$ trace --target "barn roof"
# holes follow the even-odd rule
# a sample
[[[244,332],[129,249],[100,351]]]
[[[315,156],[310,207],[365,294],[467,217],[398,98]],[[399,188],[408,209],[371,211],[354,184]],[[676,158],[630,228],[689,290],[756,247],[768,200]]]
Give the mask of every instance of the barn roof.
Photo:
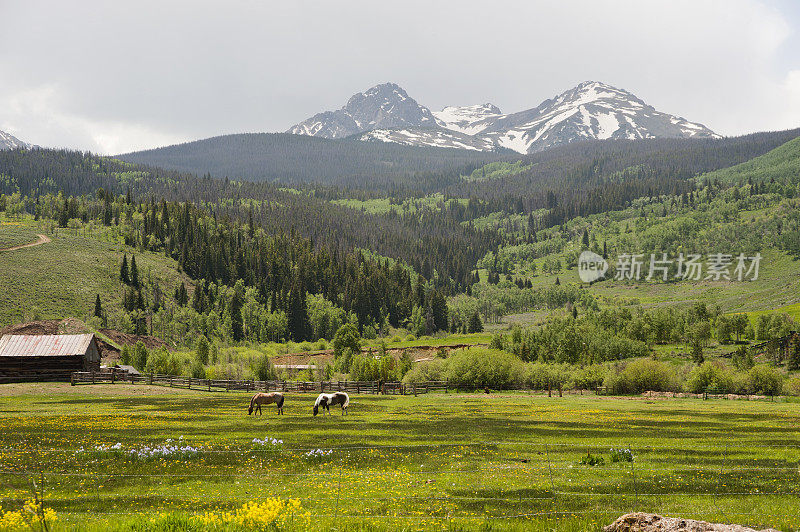
[[[0,338],[0,357],[16,357],[25,356],[29,357],[52,356],[84,356],[94,338],[94,334],[79,334],[77,335],[6,335]]]

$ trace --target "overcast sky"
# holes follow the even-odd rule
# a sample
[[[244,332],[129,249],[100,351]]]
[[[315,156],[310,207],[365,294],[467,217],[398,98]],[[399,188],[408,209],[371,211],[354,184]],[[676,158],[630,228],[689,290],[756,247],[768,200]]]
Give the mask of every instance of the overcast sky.
[[[111,154],[229,133],[281,131],[317,112],[341,107],[349,96],[380,82],[395,81],[422,105],[437,110],[444,106],[492,102],[506,113],[530,108],[586,79],[599,80],[630,91],[658,109],[702,123],[724,135],[800,127],[800,0],[610,0],[518,1],[426,0],[214,1],[78,1],[0,0],[0,128],[23,140],[48,147],[69,147]]]

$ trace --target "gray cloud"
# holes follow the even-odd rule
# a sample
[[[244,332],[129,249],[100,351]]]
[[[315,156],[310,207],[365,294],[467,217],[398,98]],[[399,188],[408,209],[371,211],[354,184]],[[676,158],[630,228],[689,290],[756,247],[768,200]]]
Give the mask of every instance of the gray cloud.
[[[227,133],[249,131],[280,131],[318,111],[339,108],[351,94],[383,81],[399,82],[415,99],[435,110],[443,106],[491,102],[507,112],[528,108],[585,79],[596,79],[630,90],[659,109],[704,123],[724,135],[800,126],[800,57],[786,51],[796,45],[800,14],[784,1],[730,0],[630,0],[514,1],[482,2],[469,0],[384,2],[365,1],[114,2],[86,1],[78,3],[0,0],[0,15],[4,29],[0,37],[0,128],[30,142],[113,153]]]

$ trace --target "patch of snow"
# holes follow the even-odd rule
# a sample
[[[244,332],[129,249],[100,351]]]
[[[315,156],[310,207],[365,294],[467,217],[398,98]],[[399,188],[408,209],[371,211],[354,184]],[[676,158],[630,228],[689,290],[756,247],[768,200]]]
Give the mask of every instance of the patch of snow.
[[[599,130],[598,128],[597,138],[603,140],[610,138],[614,132],[618,130],[620,126],[618,119],[614,113],[609,113],[605,114],[600,114],[596,116],[599,124]]]

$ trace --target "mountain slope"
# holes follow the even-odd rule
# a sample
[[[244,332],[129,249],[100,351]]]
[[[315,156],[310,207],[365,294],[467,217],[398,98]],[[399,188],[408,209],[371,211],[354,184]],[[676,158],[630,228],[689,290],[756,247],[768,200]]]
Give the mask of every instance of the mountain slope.
[[[463,106],[449,106],[442,109],[441,111],[433,113],[439,125],[447,129],[460,132],[469,135],[474,135],[479,133],[490,124],[492,119],[500,118],[503,114],[499,108],[490,103],[486,103],[481,105]]]
[[[504,155],[471,151],[430,147],[414,148],[383,142],[362,142],[354,138],[338,139],[315,138],[310,136],[276,133],[272,134],[246,134],[228,135],[150,150],[120,155],[116,158],[129,162],[194,173],[200,175],[208,173],[215,177],[261,181],[272,181],[289,184],[308,183],[359,185],[369,188],[390,182],[395,184],[418,185],[428,174],[451,175],[455,181],[459,174],[492,161],[503,159]]]
[[[397,84],[387,83],[354,95],[341,110],[320,113],[289,129],[289,133],[329,138],[357,135],[360,140],[391,142],[413,146],[430,146],[492,151],[504,148],[525,154],[536,153],[556,146],[584,140],[667,138],[720,138],[717,134],[703,125],[659,111],[629,92],[595,81],[587,81],[531,109],[504,115],[498,107],[488,103],[470,106],[448,107],[433,113],[408,96]]]
[[[353,95],[342,109],[320,113],[290,128],[288,133],[330,138],[341,138],[376,129],[384,129],[430,127],[436,126],[436,122],[430,110],[420,105],[395,83],[384,83],[373,87],[364,92]]]
[[[734,183],[740,185],[748,182],[761,183],[772,180],[794,185],[800,182],[800,137],[797,137],[765,154],[732,167],[722,169],[699,176],[698,180],[704,183],[719,181],[725,183]]]
[[[6,132],[0,131],[0,150],[21,148],[30,149],[32,146],[29,144],[20,140]]]
[[[533,153],[556,146],[582,140],[665,138],[719,138],[716,134],[706,127],[656,110],[631,93],[599,82],[587,81],[532,109],[495,118],[490,118],[473,124],[473,128],[482,127],[482,133],[499,145],[523,153]]]

